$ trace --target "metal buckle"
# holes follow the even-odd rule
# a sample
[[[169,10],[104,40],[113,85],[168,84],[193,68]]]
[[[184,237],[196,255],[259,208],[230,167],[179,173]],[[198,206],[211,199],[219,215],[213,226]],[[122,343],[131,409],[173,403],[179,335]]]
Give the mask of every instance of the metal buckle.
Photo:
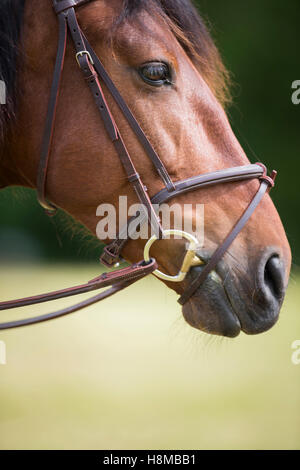
[[[196,266],[204,264],[204,261],[195,256],[196,251],[199,244],[198,240],[192,235],[188,233],[181,230],[173,229],[163,231],[163,235],[177,235],[188,240],[190,242],[182,264],[182,265],[178,274],[174,276],[168,275],[162,272],[157,269],[152,272],[161,279],[168,281],[175,282],[181,282],[185,277],[187,273],[192,266]],[[158,240],[157,236],[153,235],[147,242],[144,248],[144,260],[149,263],[150,257],[149,253],[151,247],[154,242]]]
[[[82,51],[77,52],[75,58],[76,56],[76,60],[79,66],[80,67],[81,67],[78,59],[79,56],[87,55],[88,58],[90,63],[92,64],[90,65],[94,65],[94,63],[90,53],[86,50],[82,50]]]

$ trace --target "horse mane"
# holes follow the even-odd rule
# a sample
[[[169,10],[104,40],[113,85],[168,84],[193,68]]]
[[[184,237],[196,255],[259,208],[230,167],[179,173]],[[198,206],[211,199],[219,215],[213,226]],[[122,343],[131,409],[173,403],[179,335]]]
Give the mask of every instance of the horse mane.
[[[8,123],[14,115],[16,100],[16,71],[17,67],[16,63],[20,50],[19,46],[20,34],[23,16],[25,0],[1,0],[0,5],[0,79],[4,82],[6,90],[6,104],[0,104],[0,143],[3,142],[7,125]]]
[[[230,85],[230,76],[215,45],[211,35],[202,18],[191,0],[123,0],[124,9],[117,21],[117,25],[127,19],[134,18],[138,12],[143,9],[153,12],[153,9],[168,23],[175,36],[204,78],[217,98],[224,107],[231,102],[231,97],[229,89]]]

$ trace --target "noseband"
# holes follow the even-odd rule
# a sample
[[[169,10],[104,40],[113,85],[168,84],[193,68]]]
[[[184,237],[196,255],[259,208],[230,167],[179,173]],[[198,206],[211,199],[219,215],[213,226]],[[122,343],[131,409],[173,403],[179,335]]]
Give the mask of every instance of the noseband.
[[[75,305],[58,311],[31,318],[0,324],[0,329],[8,329],[38,323],[72,313],[110,296],[149,274],[153,273],[167,281],[181,282],[192,266],[203,264],[202,270],[177,301],[182,305],[187,302],[214,269],[229,247],[245,225],[267,191],[274,186],[275,170],[269,178],[265,165],[259,163],[225,169],[192,177],[184,180],[172,182],[167,170],[122,97],[80,28],[74,8],[90,1],[88,0],[52,0],[59,24],[59,36],[57,53],[41,150],[37,179],[37,188],[38,200],[49,216],[56,212],[56,207],[46,199],[46,181],[53,134],[58,97],[67,41],[68,30],[74,43],[76,60],[89,87],[108,134],[114,146],[128,178],[140,202],[146,209],[140,224],[149,221],[156,235],[150,238],[145,246],[143,261],[115,271],[103,274],[85,284],[40,295],[0,303],[0,310],[11,309],[58,299],[88,292],[111,286],[105,291]],[[196,256],[197,240],[191,235],[181,231],[171,230],[164,231],[162,227],[157,213],[154,208],[186,192],[213,185],[246,180],[257,179],[261,182],[259,189],[240,218],[206,264]],[[166,187],[150,199],[147,190],[138,174],[105,98],[101,84],[104,83],[125,117]],[[178,234],[188,239],[190,243],[178,276],[170,276],[157,270],[156,261],[149,256],[151,246],[156,240],[171,234]],[[127,226],[122,228],[114,241],[105,247],[100,260],[105,266],[112,267],[118,264],[124,245],[133,234],[130,228],[134,225],[129,222]]]

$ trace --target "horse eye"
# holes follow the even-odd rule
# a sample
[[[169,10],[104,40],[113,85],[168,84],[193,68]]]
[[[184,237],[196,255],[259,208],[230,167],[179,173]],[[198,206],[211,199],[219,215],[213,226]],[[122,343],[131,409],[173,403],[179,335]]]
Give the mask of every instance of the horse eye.
[[[168,67],[165,63],[157,62],[152,62],[142,66],[139,71],[140,75],[145,82],[155,86],[161,86],[165,84],[171,84],[170,76],[170,72]]]

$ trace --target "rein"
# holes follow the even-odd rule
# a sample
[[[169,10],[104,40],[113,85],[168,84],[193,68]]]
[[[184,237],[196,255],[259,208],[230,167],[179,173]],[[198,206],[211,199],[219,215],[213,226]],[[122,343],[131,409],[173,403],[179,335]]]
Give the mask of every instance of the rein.
[[[59,96],[61,79],[64,63],[68,32],[72,38],[75,50],[75,59],[82,72],[84,80],[88,85],[107,132],[115,148],[128,179],[145,211],[141,223],[149,221],[155,234],[147,241],[144,251],[144,260],[121,269],[103,274],[81,285],[35,296],[0,303],[0,310],[4,310],[36,304],[89,292],[110,286],[107,290],[91,298],[61,310],[39,316],[0,324],[2,330],[24,326],[42,322],[75,312],[106,298],[120,291],[146,276],[152,273],[161,278],[173,282],[181,282],[192,267],[198,265],[204,265],[202,270],[183,293],[178,301],[182,305],[187,302],[217,265],[236,237],[241,231],[262,199],[265,193],[273,187],[276,174],[275,170],[269,177],[265,166],[260,163],[246,165],[194,176],[184,180],[172,182],[167,170],[108,74],[79,26],[74,8],[89,2],[91,0],[52,0],[54,10],[57,15],[59,24],[59,35],[57,52],[40,155],[40,159],[37,177],[37,199],[48,215],[54,215],[57,209],[46,197],[47,172],[51,151],[57,104]],[[240,218],[206,264],[196,254],[198,242],[193,236],[182,231],[172,230],[163,230],[161,223],[153,205],[160,205],[183,193],[212,185],[246,180],[257,179],[261,182],[259,189]],[[125,117],[165,185],[163,189],[151,198],[136,169],[104,96],[101,82],[104,83]],[[150,250],[152,243],[170,234],[175,234],[187,239],[190,243],[179,272],[176,276],[170,276],[159,271],[155,260],[150,257]],[[126,227],[122,227],[116,239],[104,248],[100,261],[106,266],[110,267],[118,265],[123,247],[131,236],[130,219]]]

